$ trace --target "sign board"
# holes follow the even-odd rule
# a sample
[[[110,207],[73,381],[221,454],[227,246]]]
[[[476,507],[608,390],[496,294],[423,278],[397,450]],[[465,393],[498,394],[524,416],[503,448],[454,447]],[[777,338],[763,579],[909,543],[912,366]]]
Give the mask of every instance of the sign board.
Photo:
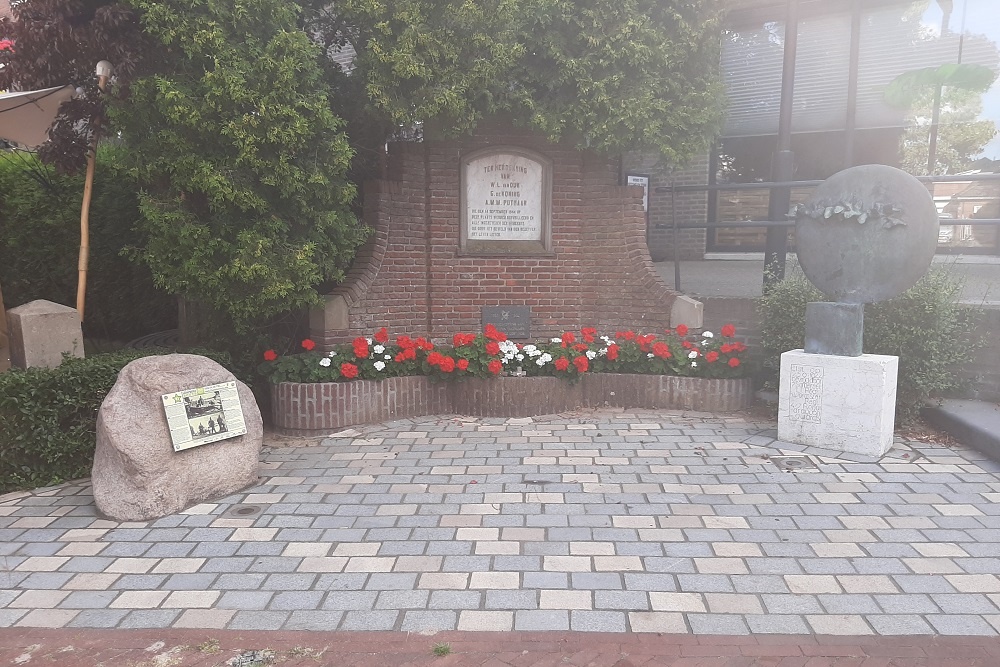
[[[626,176],[626,185],[631,186],[639,186],[643,188],[643,211],[648,212],[649,208],[648,205],[649,187],[650,177],[647,175],[630,174]]]
[[[223,383],[162,395],[163,402],[174,450],[179,451],[246,434],[247,430],[235,381]]]
[[[482,325],[491,324],[510,338],[515,339],[530,338],[531,311],[529,306],[502,306],[498,307],[484,306],[482,310]]]
[[[462,249],[475,254],[515,254],[523,252],[529,254],[547,251],[550,244],[549,220],[551,205],[551,165],[544,156],[518,147],[492,147],[467,155],[462,162]]]

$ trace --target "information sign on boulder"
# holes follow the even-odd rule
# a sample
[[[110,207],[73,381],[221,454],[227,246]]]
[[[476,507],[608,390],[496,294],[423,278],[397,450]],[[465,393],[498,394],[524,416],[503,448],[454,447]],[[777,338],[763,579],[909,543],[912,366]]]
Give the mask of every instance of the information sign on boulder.
[[[252,392],[226,369],[212,360],[196,355],[173,354],[137,359],[123,368],[116,383],[103,402],[98,415],[96,448],[92,474],[95,501],[101,514],[117,521],[144,521],[179,512],[193,505],[230,494],[257,483],[259,454],[263,441],[262,419]],[[196,430],[204,418],[206,431],[211,430],[210,420],[221,437],[219,416],[226,431],[245,430],[244,434],[225,438],[204,446],[175,447],[163,395],[184,397],[200,396],[192,387],[199,387],[212,403],[218,390],[218,410],[202,401],[203,414],[184,415],[184,428],[190,430],[192,420]],[[210,433],[198,438],[185,439],[200,444],[210,439]]]

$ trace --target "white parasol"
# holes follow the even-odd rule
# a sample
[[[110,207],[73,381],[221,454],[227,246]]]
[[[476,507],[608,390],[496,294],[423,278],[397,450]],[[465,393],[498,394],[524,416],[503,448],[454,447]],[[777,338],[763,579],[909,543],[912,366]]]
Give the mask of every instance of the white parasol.
[[[48,131],[58,112],[59,106],[72,97],[74,90],[73,86],[67,85],[40,90],[8,93],[0,93],[0,138],[28,147],[35,147],[45,142],[48,138]]]

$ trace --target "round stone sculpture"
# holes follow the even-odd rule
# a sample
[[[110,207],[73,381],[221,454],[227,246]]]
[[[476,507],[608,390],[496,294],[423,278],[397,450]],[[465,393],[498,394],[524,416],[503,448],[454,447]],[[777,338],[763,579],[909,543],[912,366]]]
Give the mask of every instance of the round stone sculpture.
[[[809,202],[796,208],[796,241],[798,261],[807,278],[832,300],[843,303],[873,303],[892,298],[912,287],[926,271],[936,251],[939,229],[937,210],[926,187],[905,171],[883,165],[864,165],[850,168],[837,173],[818,186]]]

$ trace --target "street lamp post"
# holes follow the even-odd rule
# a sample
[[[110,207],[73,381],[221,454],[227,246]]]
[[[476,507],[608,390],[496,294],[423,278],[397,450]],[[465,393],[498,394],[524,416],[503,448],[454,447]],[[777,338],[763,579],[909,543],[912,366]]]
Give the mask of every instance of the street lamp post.
[[[78,264],[78,284],[76,306],[81,323],[84,318],[85,299],[87,275],[89,259],[89,212],[96,162],[96,152],[99,138],[100,128],[99,119],[94,119],[93,124],[93,130],[90,149],[88,153],[88,158],[81,212],[81,240]],[[96,67],[99,90],[103,93],[113,69],[112,65],[107,61],[101,60]]]

